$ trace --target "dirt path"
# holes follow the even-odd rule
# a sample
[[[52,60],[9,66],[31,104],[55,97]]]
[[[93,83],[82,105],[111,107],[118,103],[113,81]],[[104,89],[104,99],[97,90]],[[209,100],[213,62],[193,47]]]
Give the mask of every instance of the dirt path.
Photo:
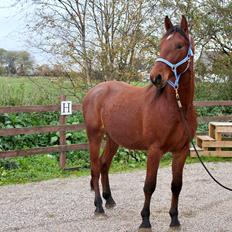
[[[113,195],[117,204],[116,208],[106,211],[106,217],[93,217],[93,194],[90,190],[89,183],[89,177],[78,178],[58,179],[36,183],[21,185],[13,185],[0,187],[0,231],[40,232],[44,231],[59,232],[73,231],[78,232],[136,232],[141,221],[140,214],[144,199],[142,190],[144,181],[145,171],[117,174],[110,175]],[[190,232],[221,232],[232,231],[232,193],[224,190],[220,188],[211,181],[203,169],[199,164],[185,166],[184,179],[184,184],[180,199],[180,218],[182,226],[179,231]],[[170,220],[168,213],[171,195],[170,190],[171,173],[170,168],[163,168],[159,170],[158,179],[157,190],[153,196],[151,207],[151,221],[154,231],[162,232],[173,231],[168,227]],[[223,181],[223,183],[232,187],[232,163],[219,163],[213,164],[207,164],[215,175]]]

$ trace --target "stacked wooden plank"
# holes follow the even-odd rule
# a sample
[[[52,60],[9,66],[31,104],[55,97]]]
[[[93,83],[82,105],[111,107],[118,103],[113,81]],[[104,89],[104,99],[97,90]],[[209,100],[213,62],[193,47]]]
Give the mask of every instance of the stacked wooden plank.
[[[200,135],[196,136],[196,146],[198,151],[200,155],[204,156],[225,157],[232,157],[232,122],[210,122],[209,125],[209,135]],[[196,154],[193,148],[190,149],[190,150],[190,156],[195,158]]]

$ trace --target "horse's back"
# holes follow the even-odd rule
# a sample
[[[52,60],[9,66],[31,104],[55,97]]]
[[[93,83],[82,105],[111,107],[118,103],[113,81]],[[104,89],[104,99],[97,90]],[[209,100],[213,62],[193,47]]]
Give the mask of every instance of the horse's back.
[[[83,110],[84,114],[89,107],[94,107],[94,108],[102,106],[104,104],[111,99],[116,98],[118,98],[118,96],[121,96],[121,98],[126,97],[130,95],[136,94],[139,89],[142,89],[139,87],[132,86],[124,82],[116,81],[106,81],[108,82],[103,82],[90,89],[86,95],[83,101]]]
[[[128,129],[127,132],[132,131],[135,138],[135,127],[140,127],[142,118],[141,111],[142,113],[141,107],[143,104],[144,88],[132,86],[128,84],[123,82],[113,81],[108,82],[100,83],[93,88],[89,90],[83,101],[83,111],[87,130],[102,130],[113,137],[120,137],[119,132],[123,131],[123,133],[126,133],[124,129],[127,125]]]
[[[129,91],[135,91],[142,88],[133,86],[121,81],[106,81],[108,82],[104,82],[100,83],[94,87],[89,90],[84,99],[84,102],[87,98],[88,99],[101,95],[103,95],[107,94],[112,95],[120,92],[124,92],[126,89],[127,93]]]

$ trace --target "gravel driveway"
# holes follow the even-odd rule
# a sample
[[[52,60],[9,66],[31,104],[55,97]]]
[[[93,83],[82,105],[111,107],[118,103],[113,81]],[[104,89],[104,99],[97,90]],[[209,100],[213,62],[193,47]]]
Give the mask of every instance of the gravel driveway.
[[[57,231],[94,232],[136,232],[141,221],[140,214],[143,204],[144,197],[142,188],[144,183],[145,171],[137,171],[132,173],[113,174],[110,176],[113,196],[117,204],[115,208],[110,210],[106,210],[106,216],[96,217],[93,214],[94,209],[93,204],[93,192],[90,192],[89,177],[60,179],[21,185],[13,185],[0,187],[0,231],[40,232],[44,231],[59,232]],[[180,198],[180,219],[182,226],[178,231],[190,232],[219,232],[232,231],[232,193],[225,190],[217,186],[208,176],[200,164],[185,165],[183,189]],[[157,188],[152,200],[151,209],[151,222],[153,227],[153,231],[163,232],[172,231],[169,227],[170,220],[168,212],[170,204],[171,193],[170,188],[171,176],[171,172],[170,168],[159,168]],[[207,165],[212,171],[216,177],[223,181],[224,184],[232,187],[232,163],[208,163]]]

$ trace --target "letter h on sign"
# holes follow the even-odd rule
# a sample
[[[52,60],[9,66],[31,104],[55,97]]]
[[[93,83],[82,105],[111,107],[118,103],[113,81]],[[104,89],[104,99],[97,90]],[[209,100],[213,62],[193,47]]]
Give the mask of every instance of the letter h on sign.
[[[61,115],[71,115],[72,113],[72,102],[70,101],[61,101]]]

